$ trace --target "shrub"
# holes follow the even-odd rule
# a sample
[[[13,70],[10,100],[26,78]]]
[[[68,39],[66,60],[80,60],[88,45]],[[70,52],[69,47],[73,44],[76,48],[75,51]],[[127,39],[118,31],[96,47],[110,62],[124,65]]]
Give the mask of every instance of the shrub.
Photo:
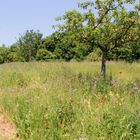
[[[52,52],[49,51],[45,49],[39,49],[36,55],[36,60],[41,61],[39,60],[45,61],[50,59],[54,59],[55,57]]]

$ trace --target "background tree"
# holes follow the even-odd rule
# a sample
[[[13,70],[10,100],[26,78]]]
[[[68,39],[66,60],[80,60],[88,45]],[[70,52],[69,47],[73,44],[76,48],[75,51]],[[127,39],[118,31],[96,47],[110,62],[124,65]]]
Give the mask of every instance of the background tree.
[[[37,52],[39,49],[41,45],[42,41],[42,37],[43,35],[38,31],[34,32],[36,31],[31,30],[28,30],[24,33],[26,34],[21,35],[18,41],[18,42],[20,49],[21,55],[27,62],[35,59],[36,57]]]
[[[0,48],[0,64],[5,63],[3,62],[7,62],[7,57],[9,52],[9,48],[8,48],[4,45],[3,44]]]
[[[61,39],[63,36],[61,33],[55,32],[53,33],[49,36],[47,36],[47,37],[43,39],[42,44],[42,48],[43,48],[51,52],[55,52],[54,51],[58,43],[59,44],[61,40]]]
[[[7,56],[7,62],[12,62],[23,61],[23,58],[21,56],[20,48],[18,44],[19,43],[15,43],[11,45],[8,50],[9,50]]]

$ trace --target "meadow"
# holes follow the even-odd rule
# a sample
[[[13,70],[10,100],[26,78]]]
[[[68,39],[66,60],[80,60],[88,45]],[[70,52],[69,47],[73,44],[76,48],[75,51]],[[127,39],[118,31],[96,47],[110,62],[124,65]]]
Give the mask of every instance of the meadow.
[[[0,110],[13,121],[16,126],[17,130],[16,138],[23,140],[140,140],[140,63],[133,63],[131,64],[123,62],[107,62],[107,75],[104,80],[100,75],[100,62],[49,62],[31,62],[29,63],[12,63],[0,65]]]

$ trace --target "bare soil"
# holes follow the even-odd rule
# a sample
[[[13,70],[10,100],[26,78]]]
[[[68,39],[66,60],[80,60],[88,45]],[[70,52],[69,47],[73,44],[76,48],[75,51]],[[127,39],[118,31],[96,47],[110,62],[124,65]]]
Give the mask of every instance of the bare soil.
[[[16,126],[4,115],[2,114],[4,113],[0,112],[0,140],[15,140],[16,138],[15,139],[16,133]]]

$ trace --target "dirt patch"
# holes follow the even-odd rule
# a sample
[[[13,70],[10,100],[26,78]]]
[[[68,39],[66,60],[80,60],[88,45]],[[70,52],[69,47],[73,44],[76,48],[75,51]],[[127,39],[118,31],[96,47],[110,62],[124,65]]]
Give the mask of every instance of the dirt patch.
[[[0,140],[10,140],[15,137],[16,133],[16,126],[4,115],[0,112]]]

